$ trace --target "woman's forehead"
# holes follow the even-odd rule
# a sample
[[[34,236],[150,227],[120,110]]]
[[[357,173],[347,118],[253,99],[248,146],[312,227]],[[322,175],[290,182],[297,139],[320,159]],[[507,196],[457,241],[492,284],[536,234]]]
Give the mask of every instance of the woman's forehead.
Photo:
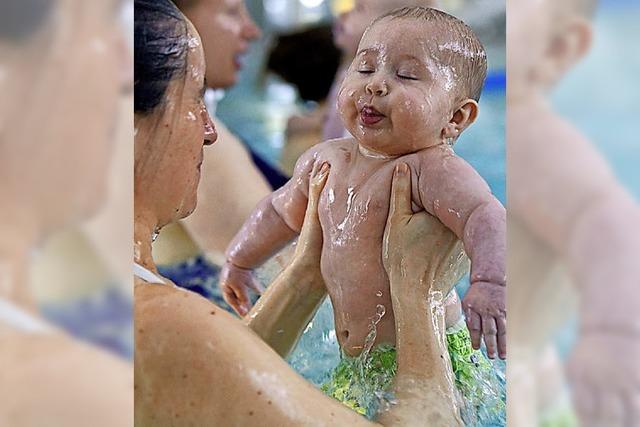
[[[201,91],[204,84],[204,81],[206,66],[202,44],[199,35],[190,23],[187,32],[187,46],[186,65],[187,71],[185,77],[185,84],[191,89],[188,91]]]

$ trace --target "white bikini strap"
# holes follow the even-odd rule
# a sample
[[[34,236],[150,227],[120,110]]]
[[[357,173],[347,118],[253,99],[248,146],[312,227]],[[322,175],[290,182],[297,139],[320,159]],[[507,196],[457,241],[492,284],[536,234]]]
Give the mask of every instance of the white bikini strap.
[[[52,331],[52,328],[43,321],[37,318],[26,311],[16,306],[5,300],[0,299],[0,322],[5,323],[23,332],[32,333],[47,333]]]
[[[144,281],[149,283],[160,284],[166,284],[165,280],[159,276],[142,266],[134,262],[133,269],[134,275]]]

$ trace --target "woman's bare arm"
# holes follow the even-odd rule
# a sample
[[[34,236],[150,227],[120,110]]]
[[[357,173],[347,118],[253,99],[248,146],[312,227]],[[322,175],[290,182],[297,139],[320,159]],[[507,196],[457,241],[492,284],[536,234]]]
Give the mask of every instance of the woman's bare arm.
[[[279,354],[285,358],[294,347],[306,326],[313,317],[327,293],[320,270],[320,256],[322,248],[322,232],[318,216],[318,202],[329,172],[329,165],[325,162],[322,166],[315,165],[311,174],[307,207],[304,221],[294,254],[289,264],[274,281],[263,296],[259,300],[245,319],[245,323]]]

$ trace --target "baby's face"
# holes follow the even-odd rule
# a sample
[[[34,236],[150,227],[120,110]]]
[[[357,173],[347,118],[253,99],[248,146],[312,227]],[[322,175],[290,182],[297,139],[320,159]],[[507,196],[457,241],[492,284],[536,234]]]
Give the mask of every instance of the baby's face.
[[[455,68],[444,64],[436,57],[439,42],[431,41],[444,39],[436,33],[441,30],[429,24],[413,19],[394,19],[386,18],[370,28],[361,41],[358,52],[345,77],[338,96],[338,107],[345,126],[361,146],[381,154],[394,156],[408,154],[443,142],[442,131],[452,115],[456,93]]]

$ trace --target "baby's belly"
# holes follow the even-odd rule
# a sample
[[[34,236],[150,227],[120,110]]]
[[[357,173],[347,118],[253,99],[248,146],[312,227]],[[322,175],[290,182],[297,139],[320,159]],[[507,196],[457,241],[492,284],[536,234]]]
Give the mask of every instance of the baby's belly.
[[[391,302],[388,278],[381,261],[381,244],[353,244],[346,247],[325,247],[322,256],[322,271],[333,306],[337,338],[342,349],[351,356],[356,356],[368,345],[388,344],[395,345],[395,322]]]

